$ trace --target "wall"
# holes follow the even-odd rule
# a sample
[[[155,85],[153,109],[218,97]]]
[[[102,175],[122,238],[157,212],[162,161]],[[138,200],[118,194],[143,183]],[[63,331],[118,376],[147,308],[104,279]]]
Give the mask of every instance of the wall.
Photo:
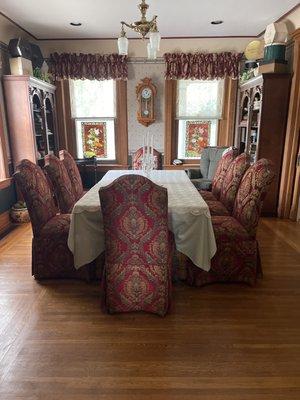
[[[129,154],[135,151],[143,145],[143,135],[148,131],[154,134],[154,146],[158,151],[163,152],[164,140],[164,64],[162,63],[151,64],[145,63],[131,63],[128,67],[129,78],[127,86],[128,118]],[[142,78],[146,77],[151,78],[153,83],[157,89],[157,94],[155,104],[156,121],[148,127],[145,127],[137,121],[136,114],[137,110],[136,87]]]

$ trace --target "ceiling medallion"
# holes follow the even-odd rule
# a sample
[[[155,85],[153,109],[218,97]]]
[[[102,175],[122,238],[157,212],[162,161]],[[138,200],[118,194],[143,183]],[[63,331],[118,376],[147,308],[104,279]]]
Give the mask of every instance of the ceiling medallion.
[[[147,20],[146,15],[149,6],[146,2],[146,0],[142,0],[138,7],[141,13],[141,19],[129,24],[121,20],[121,33],[118,39],[118,49],[120,55],[128,55],[128,41],[124,27],[125,26],[140,34],[144,40],[149,32],[149,41],[147,44],[147,51],[149,59],[155,59],[156,57],[157,51],[159,51],[160,41],[161,37],[157,27],[157,18],[156,14],[150,21]]]

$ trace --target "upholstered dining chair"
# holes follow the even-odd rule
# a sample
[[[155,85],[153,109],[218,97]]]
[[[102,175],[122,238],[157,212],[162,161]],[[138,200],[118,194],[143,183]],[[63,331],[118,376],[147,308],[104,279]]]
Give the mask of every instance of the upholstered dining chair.
[[[221,158],[218,163],[212,182],[212,188],[211,192],[206,190],[201,190],[199,191],[204,200],[210,200],[212,201],[219,200],[221,192],[222,185],[227,171],[231,163],[237,155],[237,149],[231,147],[225,150]]]
[[[217,246],[217,252],[211,262],[211,268],[209,272],[204,271],[196,267],[189,261],[187,265],[187,281],[190,285],[197,286],[202,286],[209,283],[218,282],[241,282],[254,285],[257,277],[261,271],[258,243],[256,239],[256,230],[258,223],[263,201],[274,178],[273,165],[268,159],[261,159],[250,167],[245,173],[240,184],[235,200],[232,216],[212,216],[212,220]]]
[[[59,157],[60,159],[63,163],[68,173],[72,186],[73,192],[75,199],[75,201],[77,201],[83,196],[84,192],[81,176],[79,170],[75,161],[71,154],[66,150],[60,150],[59,153]]]
[[[33,230],[32,249],[32,274],[37,280],[46,279],[71,278],[76,279],[89,280],[89,267],[85,266],[77,270],[74,267],[73,256],[68,247],[67,242],[70,223],[70,215],[66,214],[61,214],[57,215],[57,211],[52,194],[45,176],[41,168],[28,160],[22,160],[18,167],[14,177],[18,187],[22,194],[27,206]]]
[[[106,187],[100,188],[99,193],[104,224],[105,242],[105,264],[102,282],[103,296],[103,308],[110,313],[138,311],[145,311],[164,316],[169,309],[171,301],[171,275],[173,252],[173,237],[168,230],[168,198],[166,189],[155,184],[145,177],[134,174],[122,176]]]
[[[139,148],[133,155],[132,162],[132,169],[135,170],[141,170],[142,168],[142,162],[143,152],[143,148]],[[159,152],[155,149],[153,149],[154,163],[154,170],[155,168],[157,170],[162,169],[162,160],[161,153]]]
[[[242,153],[233,160],[229,166],[223,181],[222,188],[221,186],[220,201],[216,200],[214,201],[210,200],[206,200],[210,210],[211,215],[231,215],[232,213],[236,196],[239,186],[244,174],[249,167],[250,163],[250,157],[247,153]]]
[[[76,201],[73,191],[72,184],[70,179],[66,168],[63,162],[53,155],[45,155],[45,170],[48,176],[52,183],[59,208],[61,213],[64,214],[70,213]]]

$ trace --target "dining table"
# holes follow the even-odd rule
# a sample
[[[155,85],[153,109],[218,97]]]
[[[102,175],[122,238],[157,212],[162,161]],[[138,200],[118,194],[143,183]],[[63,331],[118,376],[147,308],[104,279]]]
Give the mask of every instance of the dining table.
[[[168,225],[170,230],[174,235],[176,249],[191,260],[194,265],[204,270],[209,271],[212,258],[216,252],[216,245],[209,207],[192,183],[184,170],[179,171],[169,170],[154,170],[146,172],[142,170],[110,170],[81,198],[75,204],[72,211],[68,242],[68,246],[74,256],[74,264],[77,269],[95,260],[105,249],[105,241],[99,193],[99,188],[110,184],[121,176],[129,174],[143,175],[158,185],[166,188],[168,193]]]

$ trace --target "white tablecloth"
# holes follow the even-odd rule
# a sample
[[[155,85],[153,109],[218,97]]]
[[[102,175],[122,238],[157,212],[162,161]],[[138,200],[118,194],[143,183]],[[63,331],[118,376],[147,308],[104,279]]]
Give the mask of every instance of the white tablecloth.
[[[68,245],[74,256],[75,267],[78,268],[94,260],[103,252],[105,247],[102,216],[98,192],[100,187],[108,185],[114,180],[122,175],[129,174],[138,174],[146,176],[157,184],[167,188],[168,192],[168,210],[169,228],[174,234],[176,246],[177,250],[189,257],[195,265],[207,272],[210,268],[210,261],[216,251],[216,244],[209,209],[207,205],[199,193],[193,185],[184,171],[172,171],[164,170],[152,171],[147,175],[141,171],[117,170],[109,172],[75,204],[71,216],[71,223],[68,241]]]

